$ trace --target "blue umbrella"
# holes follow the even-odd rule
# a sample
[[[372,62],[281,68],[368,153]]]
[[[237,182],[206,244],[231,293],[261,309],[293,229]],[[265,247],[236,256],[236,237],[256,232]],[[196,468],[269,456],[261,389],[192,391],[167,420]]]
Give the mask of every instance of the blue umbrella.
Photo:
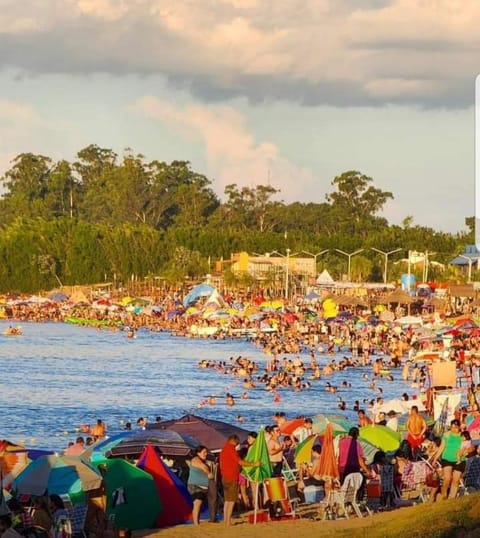
[[[107,458],[106,454],[115,446],[124,439],[130,436],[135,432],[127,430],[104,438],[87,448],[82,454],[82,458],[89,461],[93,464],[97,465],[105,461]]]
[[[101,486],[102,478],[99,472],[79,457],[47,455],[38,458],[30,463],[13,481],[12,488],[17,494],[23,494],[41,496],[47,494],[67,494],[71,497]]]

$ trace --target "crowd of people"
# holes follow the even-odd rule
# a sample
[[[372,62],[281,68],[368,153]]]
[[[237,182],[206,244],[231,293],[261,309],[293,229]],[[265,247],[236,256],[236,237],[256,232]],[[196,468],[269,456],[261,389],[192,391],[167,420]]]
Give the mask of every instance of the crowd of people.
[[[480,450],[475,439],[470,438],[469,425],[479,412],[476,398],[480,383],[480,336],[478,331],[458,330],[445,339],[428,330],[419,331],[417,326],[396,324],[392,319],[353,308],[342,312],[334,319],[325,319],[321,304],[296,303],[258,317],[232,316],[228,321],[191,316],[178,306],[179,297],[164,296],[161,310],[140,313],[82,305],[66,309],[59,304],[37,305],[21,304],[10,307],[5,315],[19,321],[63,321],[72,316],[99,321],[99,329],[122,330],[137,335],[139,330],[168,331],[177,336],[191,336],[191,324],[214,326],[222,330],[211,333],[211,338],[236,338],[247,331],[251,343],[263,350],[267,358],[265,366],[243,356],[220,361],[202,360],[197,367],[232,377],[242,388],[241,398],[249,398],[250,391],[265,390],[277,397],[280,390],[305,391],[319,384],[336,398],[338,409],[355,413],[356,422],[340,440],[336,449],[337,480],[330,480],[321,469],[322,437],[312,445],[309,462],[298,462],[295,457],[297,447],[313,434],[312,417],[303,417],[301,426],[286,434],[282,427],[287,421],[285,413],[277,412],[264,433],[273,478],[293,476],[299,500],[305,500],[305,490],[312,486],[321,489],[325,498],[331,488],[341,488],[349,475],[358,474],[362,479],[357,496],[365,496],[370,483],[378,482],[381,486],[377,506],[391,507],[394,498],[401,498],[401,488],[414,463],[424,463],[424,482],[430,501],[456,496],[465,484],[480,490]],[[403,441],[393,454],[380,450],[368,462],[358,435],[363,427],[376,424],[398,432],[400,428],[397,411],[385,408],[384,391],[399,378],[408,383],[424,399],[428,375],[427,365],[416,362],[416,353],[426,349],[440,351],[442,359],[456,361],[459,374],[469,381],[468,401],[463,401],[449,427],[430,429],[416,405],[410,405]],[[230,436],[216,462],[204,445],[198,446],[188,463],[187,487],[193,502],[192,521],[199,525],[202,504],[209,503],[209,521],[216,521],[220,486],[225,524],[231,525],[235,506],[251,510],[255,501],[251,482],[245,469],[261,465],[248,454],[259,433],[252,430],[241,447],[237,436]],[[62,508],[54,495],[47,499],[34,499],[28,516],[45,517],[42,523],[34,523],[50,531],[61,521]],[[89,446],[105,437],[108,426],[99,418],[94,425],[81,425],[79,436],[65,450],[66,455],[80,455]],[[351,381],[344,379],[339,386],[334,383],[334,373],[360,368],[363,382],[377,397],[346,402],[343,395],[351,386]],[[16,530],[31,524],[12,506],[9,513],[0,517],[0,529],[4,538],[16,538]],[[431,316],[424,322],[444,326],[441,316]],[[235,397],[227,390],[224,402],[229,406],[235,406]],[[211,394],[202,404],[213,406],[217,404],[217,396]],[[135,427],[142,429],[147,427],[147,420],[140,416]],[[68,538],[68,528],[64,524],[62,538]],[[262,324],[274,330],[262,331]],[[124,429],[133,429],[129,421]],[[264,496],[259,502],[269,503]],[[401,398],[408,400],[406,392]]]

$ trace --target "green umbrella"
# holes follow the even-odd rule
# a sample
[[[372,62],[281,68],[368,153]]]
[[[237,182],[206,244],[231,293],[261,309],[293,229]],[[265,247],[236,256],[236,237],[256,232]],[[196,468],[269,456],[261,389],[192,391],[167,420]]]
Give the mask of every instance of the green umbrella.
[[[249,449],[246,458],[245,456],[245,461],[253,463],[259,461],[260,461],[260,467],[244,467],[242,473],[246,476],[253,482],[260,482],[272,476],[272,468],[268,452],[268,449],[265,438],[264,429],[261,428],[254,442]]]
[[[161,510],[161,504],[152,475],[122,459],[108,459],[102,464],[106,470],[104,479],[106,488],[107,502],[106,512],[108,517],[112,518],[117,529],[122,528],[132,530],[154,528],[156,520]]]
[[[376,447],[386,452],[395,451],[400,446],[401,434],[385,426],[375,425],[371,425],[360,428],[360,437],[364,439]]]
[[[272,468],[269,456],[263,427],[261,428],[254,442],[249,449],[245,460],[252,463],[260,461],[260,466],[256,467],[244,467],[242,473],[255,483],[254,494],[254,523],[257,522],[259,487],[259,483],[272,476]]]

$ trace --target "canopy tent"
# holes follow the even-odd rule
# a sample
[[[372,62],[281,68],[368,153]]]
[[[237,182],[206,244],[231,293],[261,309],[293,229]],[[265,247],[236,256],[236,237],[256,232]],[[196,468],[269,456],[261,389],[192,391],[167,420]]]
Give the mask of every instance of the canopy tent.
[[[249,432],[243,428],[220,421],[205,418],[192,414],[188,414],[178,419],[175,419],[149,425],[149,430],[171,430],[179,433],[183,435],[189,435],[198,441],[198,444],[202,444],[207,447],[209,451],[218,451],[222,449],[230,435],[237,434],[241,442],[245,441]]]
[[[334,279],[331,276],[327,270],[328,269],[324,269],[321,274],[317,277],[316,281],[316,285],[320,287],[332,287],[335,283]]]
[[[203,283],[193,287],[190,291],[185,297],[183,301],[183,306],[187,307],[193,304],[201,297],[209,297],[215,289],[214,287],[206,283]]]
[[[108,518],[113,521],[116,528],[123,528],[131,530],[154,528],[161,511],[162,506],[153,477],[149,473],[122,459],[114,458],[103,463],[105,474],[104,478],[107,500],[106,510]]]
[[[82,290],[77,290],[73,292],[68,301],[71,304],[90,304],[90,302],[87,297]]]
[[[212,292],[206,301],[205,307],[203,308],[223,308],[227,306],[227,304],[216,288],[214,288]]]
[[[191,497],[182,481],[168,468],[162,460],[153,446],[147,444],[136,466],[147,472],[152,476],[157,489],[157,493],[162,502],[162,510],[156,520],[156,527],[162,527],[171,526],[185,522],[191,519],[192,505]]]

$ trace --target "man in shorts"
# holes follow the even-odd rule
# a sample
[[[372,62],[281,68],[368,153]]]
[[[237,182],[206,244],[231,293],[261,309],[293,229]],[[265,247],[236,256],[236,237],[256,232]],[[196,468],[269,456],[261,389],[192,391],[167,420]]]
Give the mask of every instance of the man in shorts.
[[[236,448],[240,441],[239,437],[234,434],[229,437],[222,450],[219,457],[220,470],[222,478],[222,482],[224,497],[224,525],[231,525],[231,522],[234,506],[239,497],[239,483],[238,483],[241,467],[256,467],[260,466],[260,462],[248,462],[242,459],[237,452]]]

